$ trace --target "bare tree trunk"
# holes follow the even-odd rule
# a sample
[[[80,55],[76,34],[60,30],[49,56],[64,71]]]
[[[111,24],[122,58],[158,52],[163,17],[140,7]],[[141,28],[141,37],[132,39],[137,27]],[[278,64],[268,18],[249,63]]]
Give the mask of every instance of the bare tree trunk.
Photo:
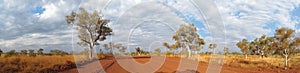
[[[90,50],[89,57],[92,61],[93,57],[93,50],[94,50],[92,45],[90,45]]]
[[[93,56],[94,44],[93,42],[90,43],[90,48],[89,59],[92,60],[93,58]],[[91,42],[92,40],[93,39],[90,40]]]
[[[264,58],[264,51],[261,51],[261,54],[260,58]]]
[[[191,57],[191,51],[188,45],[186,44],[185,43],[186,47],[186,48],[188,52],[188,56],[186,57]]]
[[[286,71],[287,69],[288,57],[288,55],[285,55],[285,60],[284,67]]]
[[[260,51],[261,53],[261,57],[259,58],[264,58],[265,53],[264,52],[265,47],[262,47]]]
[[[284,52],[285,60],[284,67],[286,71],[287,69],[288,57],[287,49],[284,49],[285,54]]]
[[[191,57],[191,51],[188,47],[188,57]]]

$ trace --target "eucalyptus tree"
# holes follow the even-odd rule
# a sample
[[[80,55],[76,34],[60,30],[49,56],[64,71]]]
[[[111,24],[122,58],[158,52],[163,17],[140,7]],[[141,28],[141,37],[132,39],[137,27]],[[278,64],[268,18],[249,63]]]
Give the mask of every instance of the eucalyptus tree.
[[[249,44],[248,40],[244,39],[241,41],[240,41],[236,44],[238,48],[239,47],[241,51],[242,51],[246,58],[247,60],[248,56],[249,52],[250,52],[248,46],[249,48]]]
[[[191,57],[191,52],[194,50],[201,49],[202,46],[205,45],[205,41],[201,38],[200,39],[200,35],[197,32],[197,28],[195,27],[193,23],[189,23],[185,24],[182,24],[173,36],[173,38],[176,42],[179,48],[181,48],[188,51],[188,56],[186,57]]]
[[[94,58],[92,52],[93,54],[94,47],[95,45],[99,45],[98,41],[103,41],[105,40],[107,36],[112,35],[112,29],[106,25],[109,23],[109,20],[103,18],[103,15],[99,14],[99,12],[97,11],[92,12],[94,13],[90,13],[83,8],[79,8],[79,13],[73,12],[72,11],[70,15],[65,17],[66,19],[67,24],[74,25],[78,31],[78,37],[81,41],[77,43],[81,46],[85,46],[89,47],[90,51],[89,56],[90,59],[93,59]]]
[[[295,30],[294,30],[287,28],[280,28],[276,30],[274,37],[275,37],[275,41],[277,44],[278,49],[276,50],[279,50],[282,55],[283,55],[285,60],[284,63],[284,68],[287,69],[288,61],[291,57],[291,55],[295,54],[295,50],[300,46],[300,39],[299,37],[295,37]]]
[[[268,44],[269,42],[266,35],[263,35],[259,38],[257,39],[259,39],[257,43],[257,46],[259,49],[260,58],[264,58],[265,57],[265,53],[267,50],[266,49],[268,46],[267,42]]]
[[[275,49],[276,51],[276,47],[274,46],[275,42],[274,38],[275,39],[274,37],[267,37],[267,41],[265,51],[265,56],[272,55],[274,51]]]
[[[212,53],[213,52],[215,51],[214,50],[217,46],[217,44],[209,44],[208,49],[209,47],[212,51],[213,49]]]

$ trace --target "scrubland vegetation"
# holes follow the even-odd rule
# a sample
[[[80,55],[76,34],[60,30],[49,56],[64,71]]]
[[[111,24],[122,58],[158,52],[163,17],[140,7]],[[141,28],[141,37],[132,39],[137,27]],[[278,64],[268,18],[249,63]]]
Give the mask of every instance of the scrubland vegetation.
[[[255,55],[248,56],[247,60],[243,55],[234,54],[230,54],[225,56],[223,65],[226,65],[234,67],[248,68],[257,69],[263,69],[280,70],[284,70],[284,59],[278,56],[273,56],[265,58],[263,58],[263,59],[258,56],[253,56]],[[289,65],[288,63],[289,69],[293,69],[295,70],[300,69],[300,55],[296,56],[293,56],[291,59]],[[199,59],[200,63],[201,62],[209,63],[211,56],[210,54],[201,54],[198,59]]]
[[[45,56],[38,56],[34,57],[28,56],[19,56],[5,57],[7,58],[1,57],[0,60],[0,72],[3,73],[34,73],[38,72],[41,73],[45,72],[47,73],[52,72],[56,72],[73,68],[77,67],[76,66],[76,63],[75,65],[74,60],[73,55],[64,55],[66,56],[55,55],[47,56],[49,55]]]

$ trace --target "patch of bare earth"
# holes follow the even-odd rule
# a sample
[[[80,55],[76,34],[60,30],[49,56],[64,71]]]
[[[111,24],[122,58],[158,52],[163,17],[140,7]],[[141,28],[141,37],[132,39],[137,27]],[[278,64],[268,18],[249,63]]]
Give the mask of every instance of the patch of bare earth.
[[[88,73],[96,73],[93,71],[93,72],[90,70],[94,70],[96,69],[89,69],[92,67],[98,62],[101,64],[103,69],[101,69],[97,70],[99,72],[104,71],[107,73],[129,73],[128,71],[123,68],[116,62],[115,58],[109,58],[105,59],[102,59],[98,61],[95,61],[73,69],[61,72],[62,73],[78,73],[78,69],[82,70],[81,71],[81,72]],[[154,72],[159,73],[170,73],[177,72],[188,73],[190,72],[195,73],[193,72],[205,73],[208,67],[208,64],[203,62],[199,62],[198,65],[198,67],[196,71],[194,70],[178,71],[179,66],[181,59],[181,58],[169,57],[167,57],[161,67]],[[221,73],[279,73],[296,73],[300,72],[300,70],[273,70],[257,69],[241,68],[237,67],[233,67],[225,65],[223,65],[221,71]],[[148,63],[150,61],[150,57],[141,57],[143,58],[134,57],[135,61],[139,63],[144,64]],[[140,72],[145,73],[149,73],[149,71],[145,70],[137,70]],[[132,66],[131,69],[139,69],[139,68]],[[192,60],[184,59],[181,60],[184,60],[193,62]],[[150,64],[149,67],[149,68],[153,68]],[[131,64],[128,64],[128,66],[131,66]],[[155,63],[156,63],[154,59],[153,61]],[[125,57],[124,60],[126,59]],[[129,58],[128,60],[130,60]],[[97,68],[99,68],[98,66]]]

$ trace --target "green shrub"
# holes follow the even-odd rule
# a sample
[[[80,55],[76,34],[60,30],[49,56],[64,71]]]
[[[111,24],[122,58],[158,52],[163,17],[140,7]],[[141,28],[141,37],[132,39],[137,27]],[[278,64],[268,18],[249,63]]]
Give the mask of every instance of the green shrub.
[[[17,56],[19,54],[14,50],[10,50],[12,51],[7,52],[5,56],[6,57]]]
[[[35,55],[34,50],[29,50],[29,56],[34,57],[36,56],[36,53]]]

